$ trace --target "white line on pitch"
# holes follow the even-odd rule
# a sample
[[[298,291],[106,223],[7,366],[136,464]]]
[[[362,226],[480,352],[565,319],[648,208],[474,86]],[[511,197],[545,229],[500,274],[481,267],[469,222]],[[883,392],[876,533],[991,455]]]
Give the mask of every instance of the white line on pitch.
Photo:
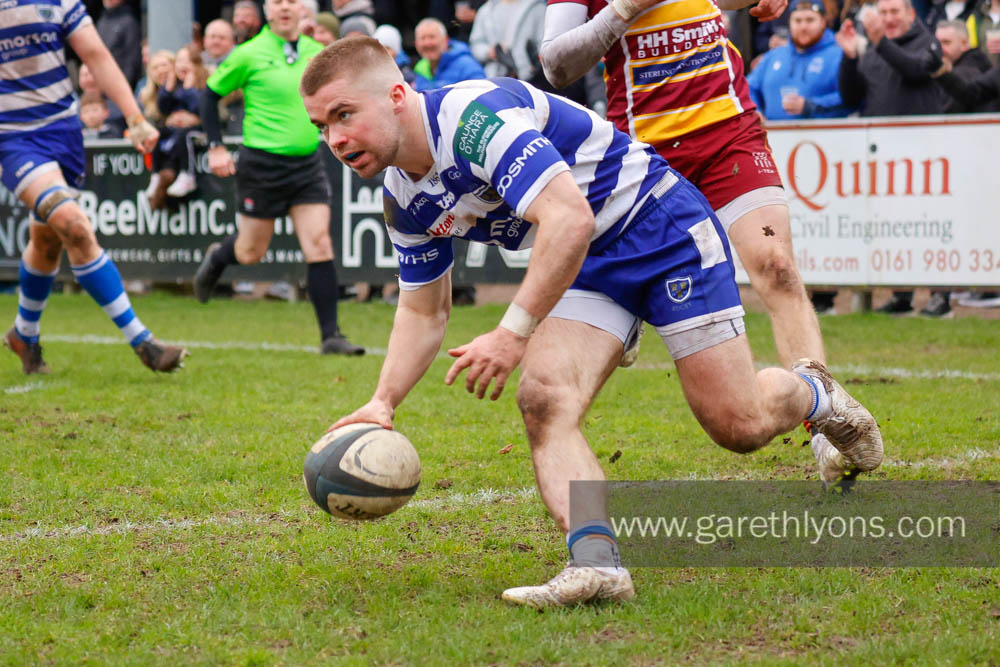
[[[166,342],[183,346],[190,349],[246,350],[251,351],[289,351],[315,353],[319,353],[319,345],[301,345],[285,343],[251,342],[227,341],[222,342],[202,341],[181,341],[171,340]],[[45,342],[53,342],[75,344],[121,345],[127,344],[121,337],[89,335],[54,335],[44,335]],[[365,347],[367,355],[383,356],[387,353],[385,348],[375,348]]]
[[[855,364],[831,365],[829,370],[838,375],[846,375],[851,374],[872,377],[891,377],[903,379],[952,379],[994,381],[1000,381],[1000,373],[981,373],[952,369],[930,370],[918,370],[896,367],[879,367]],[[314,346],[280,343],[225,341],[221,342],[205,341],[167,341],[193,349],[203,349],[263,351],[288,351],[318,353],[318,346]],[[45,335],[45,341],[75,344],[110,344],[123,345],[124,341],[121,337],[86,335],[55,335]],[[674,370],[673,362],[645,363],[640,361],[631,369],[649,371]],[[366,347],[366,354],[374,356],[383,356],[387,353],[385,348]],[[443,350],[438,358],[450,358]]]
[[[54,527],[36,526],[15,534],[0,536],[0,543],[28,541],[34,539],[54,539],[172,531],[189,530],[209,526],[237,526],[271,524],[283,520],[291,523],[305,521],[305,514],[282,512],[265,515],[211,517],[203,519],[160,519],[146,522],[134,523],[126,519],[102,526],[91,526],[87,524]],[[412,508],[437,509],[460,508],[522,501],[536,495],[535,487],[524,487],[516,489],[502,490],[488,488],[469,493],[454,493],[443,497],[415,500],[407,505]]]

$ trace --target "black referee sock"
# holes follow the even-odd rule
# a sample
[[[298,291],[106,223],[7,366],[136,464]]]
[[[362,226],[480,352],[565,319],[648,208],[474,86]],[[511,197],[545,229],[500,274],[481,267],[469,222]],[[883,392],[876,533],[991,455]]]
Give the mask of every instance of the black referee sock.
[[[337,274],[333,260],[307,263],[307,289],[314,308],[321,331],[321,341],[339,334],[337,319],[337,301],[339,292]]]
[[[221,241],[219,247],[212,253],[212,263],[221,270],[227,266],[233,264],[238,264],[235,249],[238,234],[232,234]]]

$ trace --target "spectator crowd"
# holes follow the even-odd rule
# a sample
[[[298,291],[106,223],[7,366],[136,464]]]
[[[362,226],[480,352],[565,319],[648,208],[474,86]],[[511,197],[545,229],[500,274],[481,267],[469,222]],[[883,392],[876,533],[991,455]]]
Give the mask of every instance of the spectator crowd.
[[[746,57],[750,94],[761,115],[768,120],[959,113],[1000,111],[1000,0],[793,0],[777,20],[759,23],[745,10],[723,12],[731,38]],[[406,3],[377,0],[301,0],[300,32],[325,45],[348,34],[372,35],[391,53],[409,84],[420,92],[468,79],[501,76],[517,77],[552,93],[538,57],[543,35],[546,0],[428,0]],[[197,188],[193,173],[194,143],[204,140],[198,102],[209,76],[235,47],[254,37],[266,23],[263,0],[220,0],[219,16],[193,28],[191,42],[173,51],[148,52],[139,18],[125,0],[104,0],[96,27],[131,85],[145,115],[162,133],[151,160],[152,175],[147,194],[153,207],[169,206],[172,199],[186,197]],[[120,136],[126,125],[120,110],[102,96],[85,66],[80,68],[78,77],[82,117],[88,137]],[[600,64],[589,75],[558,92],[604,115],[606,103]],[[218,102],[225,133],[241,135],[242,102],[239,90]],[[912,292],[896,292],[882,310],[893,314],[911,311]],[[935,294],[923,314],[942,317],[950,312],[947,292]],[[832,293],[817,293],[813,301],[819,311],[832,308]]]

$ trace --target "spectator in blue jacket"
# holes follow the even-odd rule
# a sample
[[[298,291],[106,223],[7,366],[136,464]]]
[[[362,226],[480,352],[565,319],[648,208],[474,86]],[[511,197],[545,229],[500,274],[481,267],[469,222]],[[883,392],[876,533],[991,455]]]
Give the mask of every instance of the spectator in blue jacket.
[[[819,1],[801,0],[794,5],[789,21],[790,43],[767,52],[748,78],[751,97],[765,117],[770,120],[843,117],[851,111],[844,104],[838,89],[838,73],[843,53],[825,22],[825,6]]]
[[[415,47],[421,58],[414,68],[416,75],[416,90],[421,91],[438,88],[465,80],[486,78],[484,69],[472,54],[467,44],[457,40],[449,40],[446,27],[439,20],[432,18],[425,18],[417,24],[415,31]]]

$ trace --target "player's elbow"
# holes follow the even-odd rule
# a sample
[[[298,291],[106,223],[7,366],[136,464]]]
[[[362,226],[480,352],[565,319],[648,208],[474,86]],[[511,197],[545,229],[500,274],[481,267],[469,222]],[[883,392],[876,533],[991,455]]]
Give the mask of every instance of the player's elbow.
[[[539,52],[539,56],[545,76],[549,83],[559,90],[573,83],[577,77],[573,77],[564,65],[556,58],[550,42],[546,42],[541,45]]]
[[[572,242],[576,245],[585,246],[589,244],[594,235],[596,227],[596,222],[593,213],[588,205],[574,207],[566,212],[566,217],[562,218],[567,222],[565,232],[568,242]]]

